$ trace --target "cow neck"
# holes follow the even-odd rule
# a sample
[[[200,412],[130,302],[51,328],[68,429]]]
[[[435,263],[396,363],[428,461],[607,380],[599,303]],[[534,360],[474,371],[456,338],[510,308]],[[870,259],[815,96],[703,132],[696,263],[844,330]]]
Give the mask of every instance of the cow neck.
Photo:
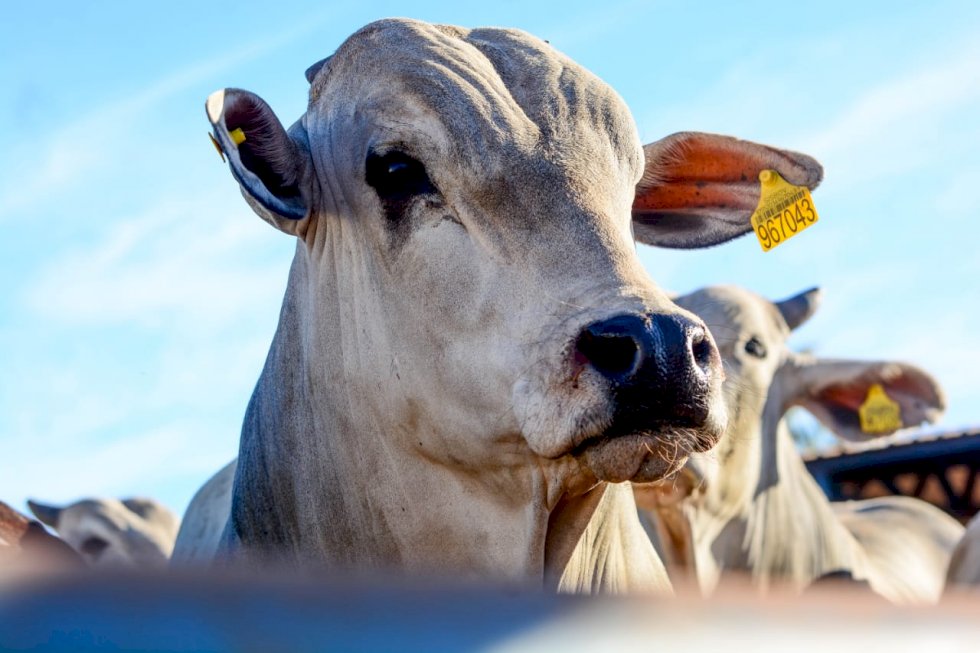
[[[763,585],[776,580],[788,581],[800,590],[816,578],[833,571],[852,570],[856,578],[863,577],[863,565],[858,548],[850,533],[843,527],[823,492],[809,473],[792,439],[786,420],[780,418],[770,427],[776,432],[764,433],[776,445],[775,466],[766,465],[766,446],[763,452],[763,472],[760,476],[755,496],[746,517],[748,534],[747,543],[748,564],[756,581]]]
[[[723,440],[717,448],[701,456],[714,459],[713,463],[717,466],[717,473],[712,475],[699,505],[699,512],[718,520],[726,520],[737,514],[743,513],[753,500],[760,473],[762,438],[760,419],[763,407],[759,401],[741,395],[734,404],[739,408],[732,412],[731,419]]]
[[[673,555],[682,560],[690,557],[693,551],[694,572],[704,591],[713,590],[723,568],[747,569],[748,564],[742,544],[746,519],[751,512],[759,475],[761,452],[761,417],[764,399],[752,394],[741,393],[732,397],[729,405],[738,408],[731,411],[729,425],[723,438],[715,449],[700,456],[706,469],[712,469],[701,495],[658,509],[657,525],[666,530],[670,541],[680,542],[683,549],[674,549]],[[734,542],[719,547],[718,542]]]
[[[394,428],[438,428],[420,418],[413,425],[385,423],[385,411],[370,405],[370,394],[330,379],[344,379],[343,360],[358,353],[328,342],[350,342],[350,332],[341,328],[336,284],[311,284],[308,249],[302,243],[293,262],[277,332],[245,417],[232,511],[231,540],[255,560],[286,557],[288,563],[324,565],[347,571],[378,570],[471,577],[536,586],[553,585],[597,502],[584,497],[585,490],[569,493],[570,479],[581,474],[571,457],[552,462],[529,457],[526,462],[480,471],[453,468],[410,450],[388,436]]]
[[[667,572],[639,520],[632,488],[629,483],[601,484],[585,495],[577,498],[578,510],[570,509],[568,519],[581,518],[578,529],[561,529],[559,533],[582,532],[578,537],[565,539],[565,545],[575,544],[565,562],[548,566],[548,587],[552,588],[557,577],[557,588],[563,592],[586,593],[624,593],[669,594],[672,590]],[[553,575],[560,570],[560,577]]]
[[[764,405],[740,398],[737,403],[740,407],[720,448],[709,454],[717,458],[718,470],[711,478],[703,496],[686,506],[693,536],[698,576],[705,590],[711,590],[725,569],[745,571],[751,574],[756,583],[766,587],[773,581],[788,581],[800,588],[827,572],[845,569],[860,570],[862,563],[851,536],[840,523],[822,491],[808,472],[792,440],[786,421],[782,419],[785,409],[781,398],[771,391]]]

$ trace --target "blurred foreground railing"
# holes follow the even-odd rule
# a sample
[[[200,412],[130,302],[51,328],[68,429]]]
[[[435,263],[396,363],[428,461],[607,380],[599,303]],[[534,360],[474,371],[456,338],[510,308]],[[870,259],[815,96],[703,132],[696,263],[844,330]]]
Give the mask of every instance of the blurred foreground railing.
[[[380,582],[260,579],[223,574],[99,575],[83,573],[8,581],[0,585],[0,650],[319,651],[590,651],[750,651],[754,653],[798,651],[911,651],[980,651],[980,600],[957,596],[931,608],[899,608],[861,590],[829,586],[800,597],[774,593],[764,600],[741,588],[729,588],[707,601],[684,592],[674,599],[549,596],[515,590],[456,586],[413,586]]]

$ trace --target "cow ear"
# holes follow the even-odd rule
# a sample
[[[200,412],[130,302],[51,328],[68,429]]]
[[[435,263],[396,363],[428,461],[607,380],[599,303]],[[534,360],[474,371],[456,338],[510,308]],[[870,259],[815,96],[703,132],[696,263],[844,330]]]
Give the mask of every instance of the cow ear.
[[[795,330],[809,319],[815,312],[819,306],[821,298],[821,292],[819,288],[815,287],[781,301],[773,302],[784,319],[790,330]]]
[[[860,441],[896,432],[891,430],[885,432],[867,433],[862,430],[859,410],[867,400],[872,386],[877,385],[882,388],[889,399],[900,406],[901,428],[917,426],[924,422],[935,422],[945,410],[945,398],[941,386],[931,375],[917,367],[905,363],[891,362],[827,361],[801,359],[789,374],[779,379],[784,391],[784,410],[795,404],[807,409],[835,434],[847,440]]]
[[[306,69],[305,74],[308,83],[312,84],[318,73],[328,64],[332,57],[332,55],[316,62]]]
[[[59,507],[54,506],[28,499],[27,502],[28,507],[38,520],[51,528],[56,529],[60,515],[63,509]]]
[[[822,181],[823,169],[817,161],[806,155],[724,136],[693,132],[680,132],[645,146],[645,171],[637,187],[632,212],[635,238],[640,242],[661,247],[689,249],[713,246],[743,235],[751,230],[750,218],[758,203],[760,195],[759,172],[768,169],[775,170],[791,184],[814,188]]]
[[[310,160],[308,139],[302,121],[298,122],[287,132],[266,102],[254,94],[243,90],[227,88],[211,94],[206,103],[207,114],[213,128],[213,136],[223,155],[227,157],[233,175],[239,183],[246,199],[258,215],[274,226],[285,232],[294,234],[299,233],[302,221],[310,217],[312,202],[312,165]]]

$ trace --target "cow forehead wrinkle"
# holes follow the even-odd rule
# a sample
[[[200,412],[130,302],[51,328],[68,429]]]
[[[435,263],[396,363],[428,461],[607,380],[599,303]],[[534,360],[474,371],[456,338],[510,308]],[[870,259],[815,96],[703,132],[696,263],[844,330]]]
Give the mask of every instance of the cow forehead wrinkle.
[[[351,37],[331,60],[328,73],[318,75],[315,83],[330,92],[315,93],[306,119],[320,184],[330,185],[329,197],[347,196],[346,205],[359,203],[352,194],[364,191],[349,172],[360,170],[370,144],[405,143],[409,152],[418,151],[433,180],[453,206],[475,205],[472,214],[500,224],[491,240],[511,253],[506,258],[521,257],[522,230],[539,231],[542,219],[562,226],[548,237],[554,244],[556,236],[570,248],[590,247],[592,239],[586,224],[595,221],[588,213],[608,213],[613,204],[626,230],[633,187],[642,167],[642,150],[631,118],[622,101],[604,83],[530,36],[504,30],[481,30],[476,43],[488,49],[485,53],[457,37],[470,32],[456,28],[445,30],[403,21],[385,21]],[[357,42],[362,33],[384,42],[382,46]],[[523,63],[548,70],[544,76],[525,72]],[[516,238],[517,248],[503,246]],[[428,59],[420,63],[419,51]],[[342,123],[351,129],[336,129]]]
[[[428,34],[406,33],[394,22],[389,30],[358,32],[342,45],[331,63],[329,75],[318,79],[319,90],[313,95],[328,104],[347,101],[352,97],[362,101],[399,106],[407,96],[431,108],[454,124],[466,125],[468,132],[478,126],[495,128],[501,133],[511,133],[519,137],[527,133],[529,125],[523,120],[515,103],[506,101],[509,94],[499,79],[493,77],[472,50],[464,57],[457,51],[467,44],[455,39],[449,39],[432,29],[425,30]],[[319,110],[311,101],[310,112]]]
[[[432,109],[448,125],[466,126],[451,135],[458,148],[466,155],[480,158],[506,142],[541,158],[549,147],[567,151],[560,156],[589,160],[581,154],[595,151],[597,145],[616,150],[638,177],[642,154],[632,119],[622,100],[603,82],[535,38],[507,30],[480,30],[480,39],[473,39],[469,31],[456,29],[449,36],[440,28],[404,21],[381,21],[348,38],[331,61],[329,73],[318,77],[313,97],[324,103],[343,102],[364,93],[379,95],[387,105],[397,107],[409,96]],[[325,107],[312,98],[309,112],[323,111]],[[459,34],[469,34],[466,41],[459,39]]]

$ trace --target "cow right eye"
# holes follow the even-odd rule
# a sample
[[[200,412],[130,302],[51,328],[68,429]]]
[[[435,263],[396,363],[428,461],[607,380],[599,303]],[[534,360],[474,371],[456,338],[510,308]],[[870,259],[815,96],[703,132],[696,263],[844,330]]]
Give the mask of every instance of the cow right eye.
[[[380,155],[372,152],[366,159],[366,183],[374,188],[381,200],[387,202],[402,202],[416,196],[438,192],[427,175],[424,165],[419,161],[400,151],[391,151]]]

